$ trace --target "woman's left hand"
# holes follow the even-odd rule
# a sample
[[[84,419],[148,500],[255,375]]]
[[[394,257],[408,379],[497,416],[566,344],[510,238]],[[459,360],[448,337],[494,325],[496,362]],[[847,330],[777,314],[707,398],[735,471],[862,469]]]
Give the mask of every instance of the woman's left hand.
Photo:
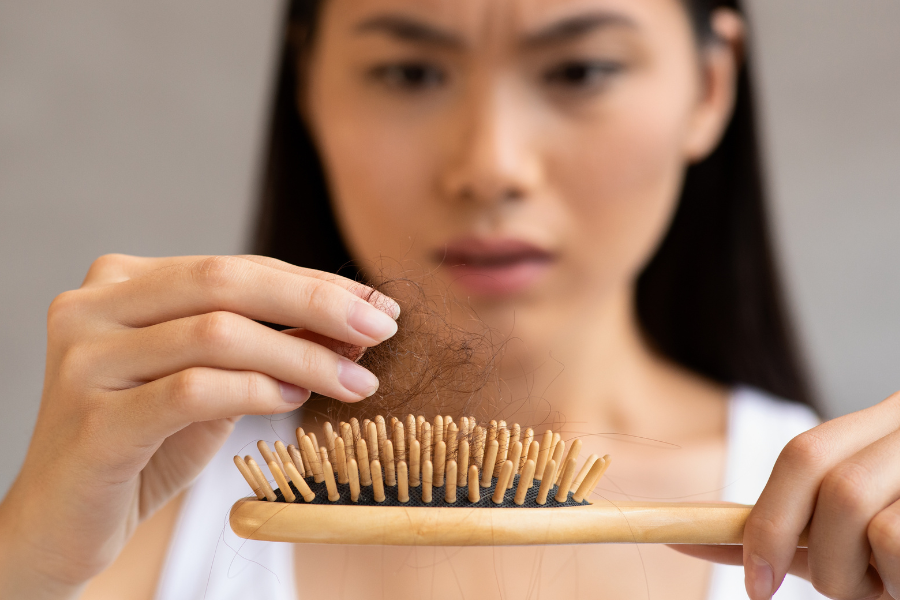
[[[767,484],[745,526],[742,547],[690,547],[678,548],[689,554],[717,562],[744,565],[747,591],[752,600],[770,599],[788,573],[807,578],[819,592],[830,598],[844,600],[889,598],[900,599],[900,396],[899,392],[875,406],[826,422],[794,438],[781,453]],[[800,534],[809,525],[808,550],[796,549]]]

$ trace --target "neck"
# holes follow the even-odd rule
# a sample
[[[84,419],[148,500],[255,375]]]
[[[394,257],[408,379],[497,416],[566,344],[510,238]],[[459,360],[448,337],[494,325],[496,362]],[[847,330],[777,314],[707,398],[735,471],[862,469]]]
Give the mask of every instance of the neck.
[[[534,367],[528,375],[508,379],[510,398],[528,398],[525,403],[512,406],[521,416],[521,420],[556,428],[561,426],[572,433],[613,432],[666,439],[674,442],[724,434],[726,389],[677,365],[654,351],[641,330],[635,311],[633,289],[627,288],[579,312],[580,317],[568,327],[557,331],[548,345],[531,351],[525,363]]]

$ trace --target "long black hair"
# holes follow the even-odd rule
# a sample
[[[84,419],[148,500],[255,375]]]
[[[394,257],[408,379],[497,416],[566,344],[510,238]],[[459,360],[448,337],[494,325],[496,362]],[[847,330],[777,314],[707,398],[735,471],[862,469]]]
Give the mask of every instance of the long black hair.
[[[689,167],[674,220],[660,246],[639,277],[636,292],[637,314],[645,334],[659,351],[681,365],[721,383],[751,385],[788,399],[813,404],[789,321],[775,265],[766,213],[765,190],[749,66],[745,63],[739,71],[735,109],[719,146],[705,160]],[[281,57],[271,121],[254,252],[306,267],[358,277],[335,220],[321,163],[310,135],[298,115],[294,57],[298,48],[286,38]],[[719,6],[739,10],[738,0],[685,0],[699,43],[707,43],[713,36],[710,26],[711,11]],[[304,33],[304,43],[312,43],[321,0],[293,0],[289,12],[288,27]]]

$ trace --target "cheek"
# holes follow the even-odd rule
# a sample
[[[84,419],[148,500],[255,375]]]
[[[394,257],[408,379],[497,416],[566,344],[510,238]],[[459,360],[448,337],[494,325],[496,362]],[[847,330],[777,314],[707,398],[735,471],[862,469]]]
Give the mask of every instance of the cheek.
[[[580,277],[597,280],[602,284],[632,282],[663,236],[677,204],[685,166],[682,149],[687,108],[671,102],[651,104],[641,100],[649,95],[645,94],[611,108],[610,113],[570,133],[568,141],[558,145],[550,163],[557,193],[564,199],[570,213],[573,234],[571,243],[578,246],[574,257]]]
[[[433,195],[433,160],[426,146],[419,142],[423,130],[411,126],[409,122],[396,122],[355,110],[343,110],[339,102],[317,113],[317,142],[329,182],[333,205],[344,239],[354,258],[366,264],[382,256],[394,258],[408,257],[420,230],[433,220],[428,210],[429,200]]]

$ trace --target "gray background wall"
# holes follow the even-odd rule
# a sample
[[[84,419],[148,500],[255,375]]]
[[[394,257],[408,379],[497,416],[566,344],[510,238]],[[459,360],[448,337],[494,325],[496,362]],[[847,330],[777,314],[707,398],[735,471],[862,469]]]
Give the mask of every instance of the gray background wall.
[[[46,309],[55,294],[77,286],[93,258],[107,252],[159,255],[239,252],[245,245],[280,8],[279,0],[163,0],[151,3],[125,3],[115,0],[6,0],[0,4],[0,457],[0,496],[7,489],[24,455],[39,402],[43,372]],[[752,0],[749,4],[770,159],[777,237],[792,299],[820,393],[830,417],[867,406],[900,389],[900,262],[896,233],[900,222],[900,4],[893,0]]]

